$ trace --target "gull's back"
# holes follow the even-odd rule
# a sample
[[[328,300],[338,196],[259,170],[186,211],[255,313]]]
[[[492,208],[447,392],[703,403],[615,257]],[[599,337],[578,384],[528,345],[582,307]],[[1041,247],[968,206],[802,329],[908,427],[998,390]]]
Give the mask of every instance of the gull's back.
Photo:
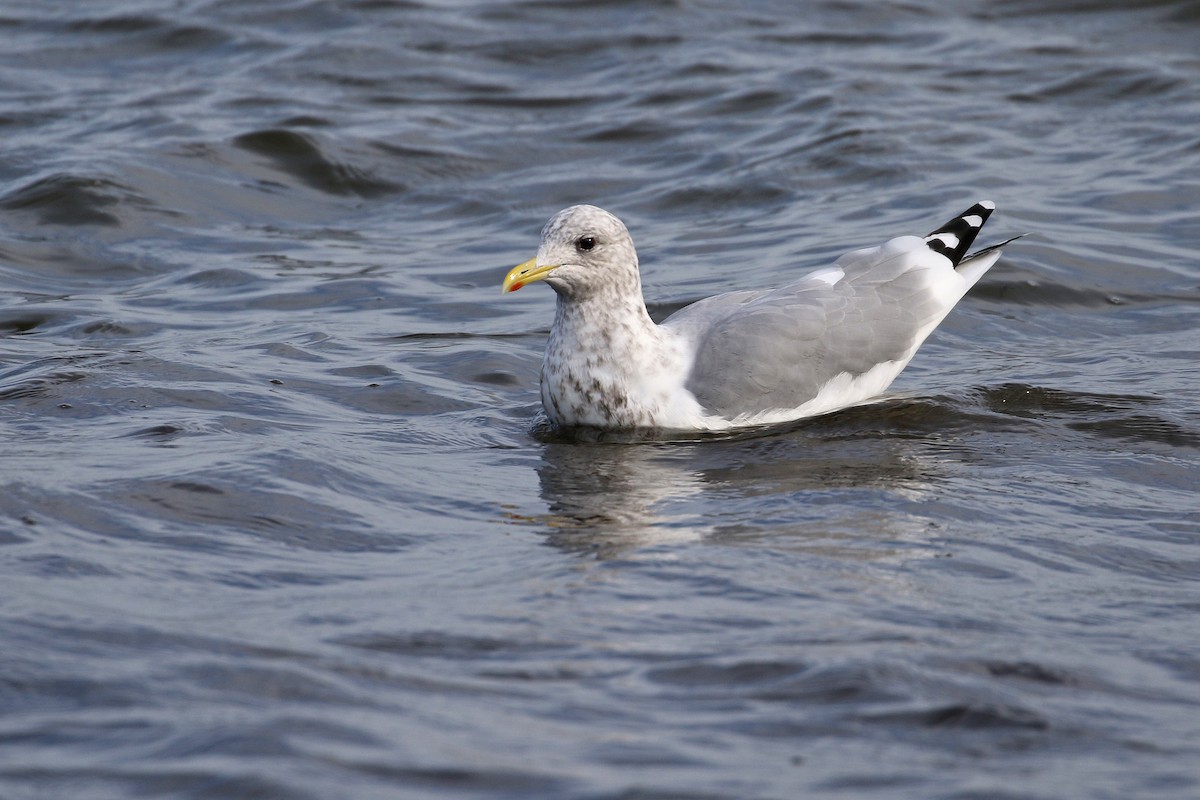
[[[685,386],[709,413],[740,425],[800,418],[861,402],[882,392],[908,363],[920,345],[971,286],[1000,256],[995,247],[971,257],[964,255],[993,208],[981,202],[924,239],[905,235],[880,246],[846,253],[832,267],[819,270],[776,290],[732,293],[705,299],[672,315],[663,326],[692,343],[696,355]]]

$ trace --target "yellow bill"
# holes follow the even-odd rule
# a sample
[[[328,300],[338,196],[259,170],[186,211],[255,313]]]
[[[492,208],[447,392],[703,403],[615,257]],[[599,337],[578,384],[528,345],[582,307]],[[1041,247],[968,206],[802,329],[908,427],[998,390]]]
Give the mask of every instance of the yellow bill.
[[[514,292],[529,283],[543,280],[554,270],[561,266],[556,264],[538,266],[536,257],[533,258],[514,267],[506,276],[502,285],[502,293]]]

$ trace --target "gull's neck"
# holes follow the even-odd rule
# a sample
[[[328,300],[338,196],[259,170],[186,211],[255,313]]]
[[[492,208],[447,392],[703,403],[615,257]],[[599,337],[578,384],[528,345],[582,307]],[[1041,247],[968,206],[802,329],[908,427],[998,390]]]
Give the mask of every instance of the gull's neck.
[[[681,385],[687,368],[681,346],[670,333],[653,322],[639,293],[613,291],[597,292],[581,300],[560,295],[542,367],[541,391],[544,408],[554,423],[569,426],[584,425],[611,428],[655,427],[661,425],[662,416],[671,404],[673,389]]]

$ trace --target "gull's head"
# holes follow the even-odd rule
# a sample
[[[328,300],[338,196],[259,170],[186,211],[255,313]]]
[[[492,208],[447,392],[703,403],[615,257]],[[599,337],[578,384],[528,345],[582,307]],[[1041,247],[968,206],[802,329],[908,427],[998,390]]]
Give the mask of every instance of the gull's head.
[[[537,281],[545,281],[560,295],[574,299],[579,299],[608,290],[620,293],[641,291],[637,257],[632,240],[625,226],[617,217],[595,206],[575,205],[558,212],[546,224],[541,233],[541,242],[536,256],[512,269],[504,279],[502,292],[510,292]]]

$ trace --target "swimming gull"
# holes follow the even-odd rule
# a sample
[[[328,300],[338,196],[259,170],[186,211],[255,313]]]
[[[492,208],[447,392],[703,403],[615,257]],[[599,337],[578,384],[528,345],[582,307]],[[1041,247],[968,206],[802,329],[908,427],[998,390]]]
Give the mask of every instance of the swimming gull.
[[[876,247],[851,251],[834,262],[778,289],[735,291],[703,299],[676,312],[660,324],[653,323],[644,304],[636,251],[626,227],[617,217],[593,205],[576,205],[558,212],[545,224],[536,256],[512,269],[503,280],[504,293],[537,281],[545,281],[557,293],[557,306],[541,369],[541,400],[548,418],[557,425],[617,429],[718,430],[791,421],[866,402],[883,392],[910,361],[920,345],[1000,255],[999,244],[968,255],[968,249],[995,207],[991,201],[980,201],[926,237],[901,236]]]

